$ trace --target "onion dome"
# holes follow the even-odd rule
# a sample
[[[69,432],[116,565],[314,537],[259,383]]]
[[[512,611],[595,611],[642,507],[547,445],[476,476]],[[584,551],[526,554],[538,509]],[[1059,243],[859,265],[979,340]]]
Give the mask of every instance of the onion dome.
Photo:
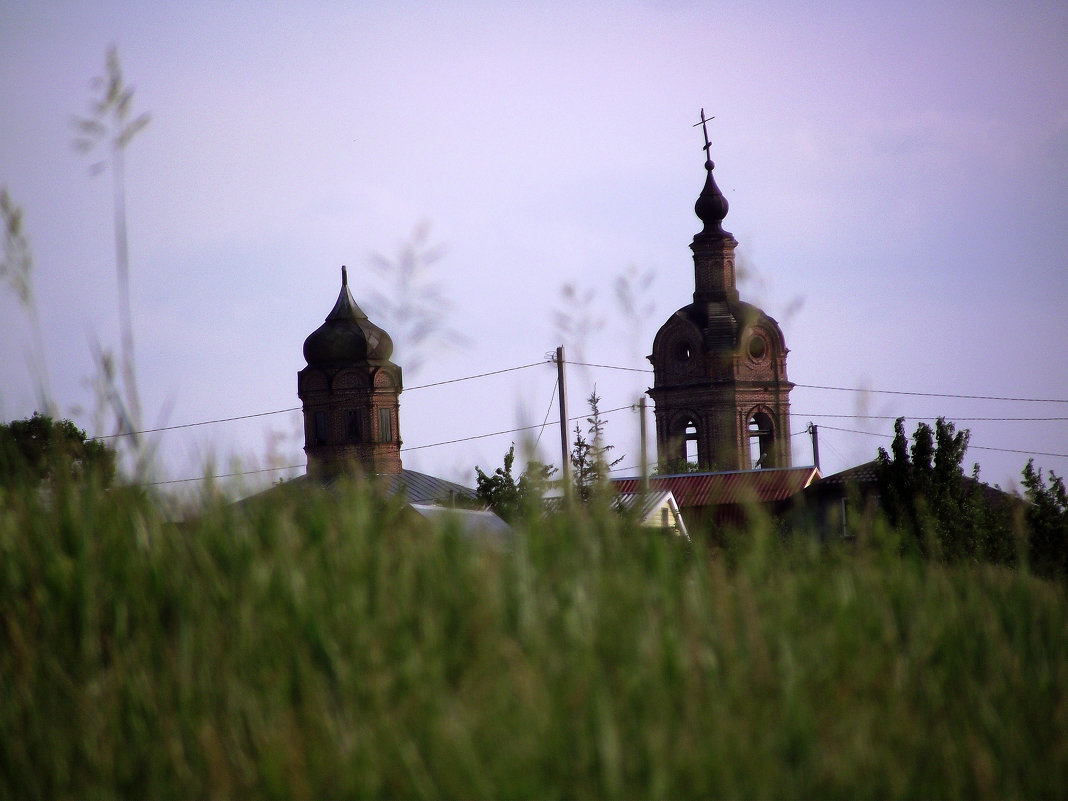
[[[379,362],[388,361],[393,351],[393,342],[386,332],[371,322],[354,300],[348,286],[347,271],[343,265],[341,290],[333,308],[321,326],[308,336],[303,345],[303,354],[309,365]]]
[[[700,220],[705,224],[699,235],[729,235],[729,232],[724,231],[721,224],[729,209],[729,203],[718,187],[713,176],[714,163],[709,158],[705,163],[707,174],[704,186],[695,204],[695,211]]]

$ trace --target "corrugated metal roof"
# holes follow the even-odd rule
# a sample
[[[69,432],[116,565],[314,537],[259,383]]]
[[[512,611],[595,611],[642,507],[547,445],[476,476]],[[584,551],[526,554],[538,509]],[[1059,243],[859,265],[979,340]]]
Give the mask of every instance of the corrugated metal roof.
[[[405,469],[396,474],[378,474],[376,478],[390,495],[394,495],[403,492],[408,503],[448,503],[454,497],[475,498],[476,494],[474,490],[450,481],[411,470]]]
[[[650,476],[649,483],[651,490],[671,490],[680,508],[705,507],[751,503],[773,503],[785,500],[806,487],[820,476],[814,467],[774,468],[753,470]],[[611,480],[617,491],[623,493],[637,492],[640,488],[640,478],[621,478]]]
[[[456,497],[471,499],[477,498],[476,491],[453,482],[416,471],[404,469],[400,473],[388,474],[377,474],[373,479],[389,495],[403,494],[407,503],[448,503]],[[342,476],[334,475],[319,479],[304,475],[293,479],[287,484],[314,483],[332,490],[340,485]]]
[[[612,486],[618,492],[611,500],[611,506],[618,511],[624,511],[636,514],[642,521],[655,509],[665,502],[670,494],[668,490],[651,490],[643,499],[639,491],[628,492],[620,491],[618,487]],[[555,514],[565,510],[565,498],[560,495],[542,497],[542,508],[546,513]]]

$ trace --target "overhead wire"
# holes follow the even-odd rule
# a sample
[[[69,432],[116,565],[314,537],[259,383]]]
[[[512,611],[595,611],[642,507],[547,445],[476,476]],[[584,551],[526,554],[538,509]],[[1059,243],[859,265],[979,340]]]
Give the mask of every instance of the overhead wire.
[[[985,395],[980,395],[875,389],[794,383],[794,387],[813,389],[865,393],[961,399],[1043,403],[1063,403],[1068,404],[1068,398],[1031,398]],[[621,371],[649,373],[655,372],[650,368],[638,368],[594,363],[578,362],[568,362],[572,365]]]
[[[969,444],[969,449],[982,450],[997,452],[1012,453],[1028,455],[1057,457],[1068,458],[1068,453],[1058,453],[1002,448]],[[823,425],[821,429],[872,436],[887,439],[891,439],[894,435],[883,432],[874,432]]]
[[[460,438],[404,448],[399,450],[405,452],[459,443],[530,430],[538,428],[544,428],[545,423],[537,424]],[[213,476],[195,477],[155,482],[150,482],[147,486],[176,483],[189,482],[214,478],[230,477],[297,468],[305,465],[291,465],[280,467],[237,472]],[[634,408],[630,405],[599,411],[600,416]],[[569,418],[568,422],[576,422],[589,417],[589,415],[579,415]]]
[[[916,420],[936,419],[940,417],[948,417],[948,415],[918,415],[914,414],[904,415],[835,414],[831,413],[824,413],[812,414],[791,412],[790,417],[806,418],[868,419],[873,420],[895,420],[901,417]],[[952,416],[953,422],[1041,422],[1068,421],[1068,417],[964,417]]]
[[[1040,403],[1068,403],[1068,399],[1014,397],[867,389],[794,383],[795,387],[824,390],[926,397]],[[300,411],[302,407],[289,407],[281,409],[214,419],[98,436],[91,439],[103,440],[196,427]],[[537,362],[409,387],[405,391],[409,392],[527,369],[552,362],[546,359]],[[1065,421],[1068,417],[1025,418],[970,417],[955,419],[962,422],[983,421]],[[576,366],[631,372],[652,373],[652,369],[584,362],[569,362]],[[892,419],[897,418],[888,416],[857,415],[813,414],[790,413],[796,417]],[[913,416],[919,420],[937,416]]]
[[[206,476],[150,482],[141,486],[153,486],[209,480],[247,475],[306,467],[302,464],[275,467]]]
[[[556,393],[559,386],[559,375],[555,381],[549,404],[539,433],[534,445],[535,452],[539,444],[548,420],[549,415],[551,412],[553,404],[556,398]]]
[[[544,361],[537,362],[478,374],[474,375],[451,379],[410,387],[405,389],[407,392],[475,379],[526,369],[548,363]]]
[[[978,395],[889,390],[866,389],[795,383],[794,387],[823,390],[854,392],[860,393],[887,394],[907,396],[930,397],[976,400],[1007,401],[1012,402],[1043,403],[1063,403],[1068,404],[1068,399],[1011,397],[1003,396]]]
[[[1036,398],[868,389],[797,383],[795,387],[821,390],[926,397],[1035,403],[1068,403],[1068,399],[1048,398]],[[299,411],[302,407],[289,407],[282,409],[153,428],[96,437],[92,439],[106,440],[126,436],[161,432],[236,421]],[[400,449],[410,451],[464,442],[539,428],[538,443],[543,433],[559,386],[556,381],[543,424],[520,427]],[[409,392],[533,368],[552,361],[543,360],[516,366],[406,388]],[[1063,422],[1067,417],[953,417],[956,422]],[[826,413],[806,414],[793,412],[790,416],[800,418],[893,420],[900,416]],[[569,363],[576,366],[651,374],[651,369],[577,361]],[[971,445],[973,449],[999,452],[1061,457],[1068,457],[1063,454]],[[836,427],[823,424],[823,429],[881,437],[890,436],[886,434]],[[226,474],[218,477],[228,477],[295,468],[301,465],[283,467]],[[202,478],[187,478],[153,483],[166,484],[202,480]],[[632,408],[630,405],[599,412],[604,415]],[[905,415],[914,419],[933,419],[938,416]],[[568,419],[569,424],[589,416],[584,414]],[[791,436],[797,436],[808,432],[800,431]]]
[[[119,437],[145,434],[206,425],[218,423],[229,422],[296,411],[300,411],[301,407],[292,407],[284,409],[209,420],[161,427],[129,432],[125,432],[109,435],[103,435],[91,438],[98,440],[114,439]]]
[[[121,437],[166,431],[241,420],[291,412],[300,411],[302,407],[297,406],[283,409],[216,419],[161,427],[94,437],[92,439],[103,440]],[[542,361],[513,367],[416,386],[405,389],[407,392],[501,374],[530,368],[547,363]]]
[[[405,448],[400,448],[401,452],[417,450],[444,445],[453,444],[507,434],[542,428],[544,424],[535,424],[516,428],[461,438]],[[601,416],[624,410],[633,408],[628,405],[598,412]],[[589,415],[579,415],[569,418],[568,422],[576,422],[589,417]]]

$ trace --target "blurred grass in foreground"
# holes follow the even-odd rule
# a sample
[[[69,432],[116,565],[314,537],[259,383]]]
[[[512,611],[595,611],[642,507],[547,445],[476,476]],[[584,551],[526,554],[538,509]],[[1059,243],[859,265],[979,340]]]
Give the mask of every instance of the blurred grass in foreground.
[[[27,492],[0,495],[0,797],[698,797],[1063,797],[1068,784],[1068,614],[1062,587],[1007,568],[945,566],[899,557],[893,534],[877,527],[847,550],[781,542],[762,529],[715,553],[636,530],[612,514],[595,512],[524,526],[512,549],[479,546],[448,527],[434,530],[414,525],[398,507],[353,484],[345,497],[278,491],[262,503],[211,506],[195,524],[169,525],[151,498],[139,492],[58,486],[53,493]]]

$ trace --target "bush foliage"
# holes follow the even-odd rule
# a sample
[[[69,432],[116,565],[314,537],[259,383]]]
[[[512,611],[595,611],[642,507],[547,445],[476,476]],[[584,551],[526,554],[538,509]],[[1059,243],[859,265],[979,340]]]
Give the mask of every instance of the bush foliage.
[[[90,478],[108,486],[113,481],[116,471],[116,453],[98,440],[87,439],[86,433],[69,420],[55,420],[49,416],[34,412],[33,417],[0,425],[0,486],[11,488],[35,487],[61,480],[80,480]]]

